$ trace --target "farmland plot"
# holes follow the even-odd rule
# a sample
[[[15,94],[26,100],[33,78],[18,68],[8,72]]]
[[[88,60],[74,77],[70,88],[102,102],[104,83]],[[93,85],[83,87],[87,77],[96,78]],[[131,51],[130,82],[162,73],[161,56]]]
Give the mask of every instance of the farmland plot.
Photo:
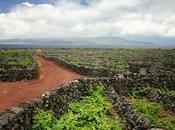
[[[42,94],[42,97],[33,102],[28,106],[22,106],[22,110],[26,115],[22,116],[18,112],[15,124],[12,128],[22,128],[31,130],[112,130],[152,130],[156,129],[167,130],[175,130],[175,86],[175,51],[172,49],[43,49],[43,56],[47,59],[52,60],[56,63],[64,66],[72,70],[88,77],[71,82],[44,94]]]
[[[33,63],[32,59],[32,55],[33,51],[31,50],[22,50],[12,49],[14,50],[10,49],[6,49],[8,50],[0,50],[0,68],[3,69],[24,69],[31,68]]]
[[[37,77],[37,64],[33,58],[32,55],[34,51],[29,49],[3,49],[5,50],[0,50],[0,81],[8,81],[12,82],[25,80],[29,80],[33,79]]]
[[[119,70],[122,73],[126,73],[131,72],[133,73],[138,72],[142,73],[139,68],[143,68],[145,69],[147,73],[155,74],[160,73],[174,73],[175,71],[175,51],[172,49],[46,49],[45,51],[45,55],[47,56],[54,57],[58,57],[64,61],[65,61],[71,64],[77,65],[81,65],[89,67],[106,68],[115,70]]]

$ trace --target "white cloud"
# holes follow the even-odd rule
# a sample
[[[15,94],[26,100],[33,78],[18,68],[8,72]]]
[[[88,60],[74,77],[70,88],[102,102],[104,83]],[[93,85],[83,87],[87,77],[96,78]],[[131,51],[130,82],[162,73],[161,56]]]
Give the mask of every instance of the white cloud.
[[[35,5],[27,2],[19,4],[14,7],[11,12],[4,14],[0,14],[0,39],[30,38],[48,38],[71,37],[85,37],[108,36],[116,36],[135,35],[152,36],[175,37],[175,8],[175,4],[174,0],[153,0],[155,1],[147,0],[102,0],[98,2],[94,0],[91,1],[90,6],[84,6],[79,4],[78,0],[63,0],[59,0],[53,5],[49,4],[45,4]]]

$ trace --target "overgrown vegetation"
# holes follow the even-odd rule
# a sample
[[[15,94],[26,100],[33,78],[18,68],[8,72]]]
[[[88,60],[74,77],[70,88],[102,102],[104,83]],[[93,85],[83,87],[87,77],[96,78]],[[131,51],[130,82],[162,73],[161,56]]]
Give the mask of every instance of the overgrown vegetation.
[[[33,50],[27,49],[3,49],[5,50],[0,50],[0,69],[8,69],[23,68],[27,68],[31,67],[33,63],[32,58],[32,56]]]
[[[166,87],[139,87],[132,89],[131,94],[131,95],[136,97],[137,96],[144,96],[150,92],[153,91],[158,92],[165,95],[170,96],[174,96],[175,98],[175,91],[171,90],[170,90]]]
[[[33,123],[34,123],[32,127],[33,130],[51,130],[51,128],[55,125],[57,120],[56,119],[53,115],[52,111],[45,111],[37,109],[35,112],[36,112],[34,117],[33,118]]]
[[[68,113],[64,114],[59,120],[54,118],[52,112],[46,111],[48,112],[45,112],[41,110],[37,110],[36,114],[33,119],[33,130],[122,130],[122,125],[121,127],[120,121],[118,117],[112,110],[112,105],[105,95],[103,88],[104,90],[103,85],[99,85],[101,86],[97,86],[96,90],[94,91],[92,86],[90,86],[89,93],[90,91],[90,95],[83,98],[83,100],[69,104],[69,108]]]
[[[131,101],[132,106],[145,117],[151,121],[154,125],[154,126],[159,128],[163,128],[167,130],[175,130],[175,122],[174,124],[175,115],[170,113],[170,114],[166,111],[164,110],[163,105],[159,103],[149,102],[148,100],[144,99],[138,99],[132,98]]]
[[[45,49],[44,51],[44,55],[54,57],[52,56],[58,57],[63,60],[70,63],[77,65],[80,65],[92,67],[105,68],[122,71],[120,72],[122,73],[126,73],[130,71],[132,72],[131,69],[132,65],[130,64],[133,63],[144,64],[148,64],[151,73],[162,73],[167,72],[165,73],[171,72],[175,72],[175,68],[172,66],[175,66],[175,51],[171,49],[77,49],[73,48],[71,49]]]

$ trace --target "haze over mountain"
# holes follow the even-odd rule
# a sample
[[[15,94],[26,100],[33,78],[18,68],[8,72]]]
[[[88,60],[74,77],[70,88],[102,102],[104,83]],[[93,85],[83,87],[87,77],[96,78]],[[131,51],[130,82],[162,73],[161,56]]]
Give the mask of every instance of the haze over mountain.
[[[23,48],[27,47],[36,48],[40,47],[49,48],[68,48],[75,47],[84,48],[82,47],[89,48],[112,48],[131,47],[142,47],[147,48],[160,47],[165,48],[171,47],[175,47],[174,44],[169,44],[165,46],[163,45],[165,44],[158,44],[151,42],[139,41],[133,40],[129,40],[119,37],[95,37],[91,38],[71,38],[47,39],[18,39],[4,40],[0,40],[0,48],[5,48],[12,47]]]

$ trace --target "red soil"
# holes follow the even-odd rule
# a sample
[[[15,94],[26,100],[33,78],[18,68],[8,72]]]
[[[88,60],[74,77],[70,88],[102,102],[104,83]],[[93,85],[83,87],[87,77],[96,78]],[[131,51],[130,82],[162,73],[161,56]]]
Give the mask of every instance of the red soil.
[[[17,82],[0,82],[0,112],[2,112],[9,108],[14,107],[20,104],[25,102],[30,101],[30,100],[40,96],[43,92],[51,90],[60,85],[73,80],[81,76],[59,65],[52,61],[47,60],[39,56],[34,56],[34,57],[37,61],[39,65],[39,78],[34,80],[29,81]]]

